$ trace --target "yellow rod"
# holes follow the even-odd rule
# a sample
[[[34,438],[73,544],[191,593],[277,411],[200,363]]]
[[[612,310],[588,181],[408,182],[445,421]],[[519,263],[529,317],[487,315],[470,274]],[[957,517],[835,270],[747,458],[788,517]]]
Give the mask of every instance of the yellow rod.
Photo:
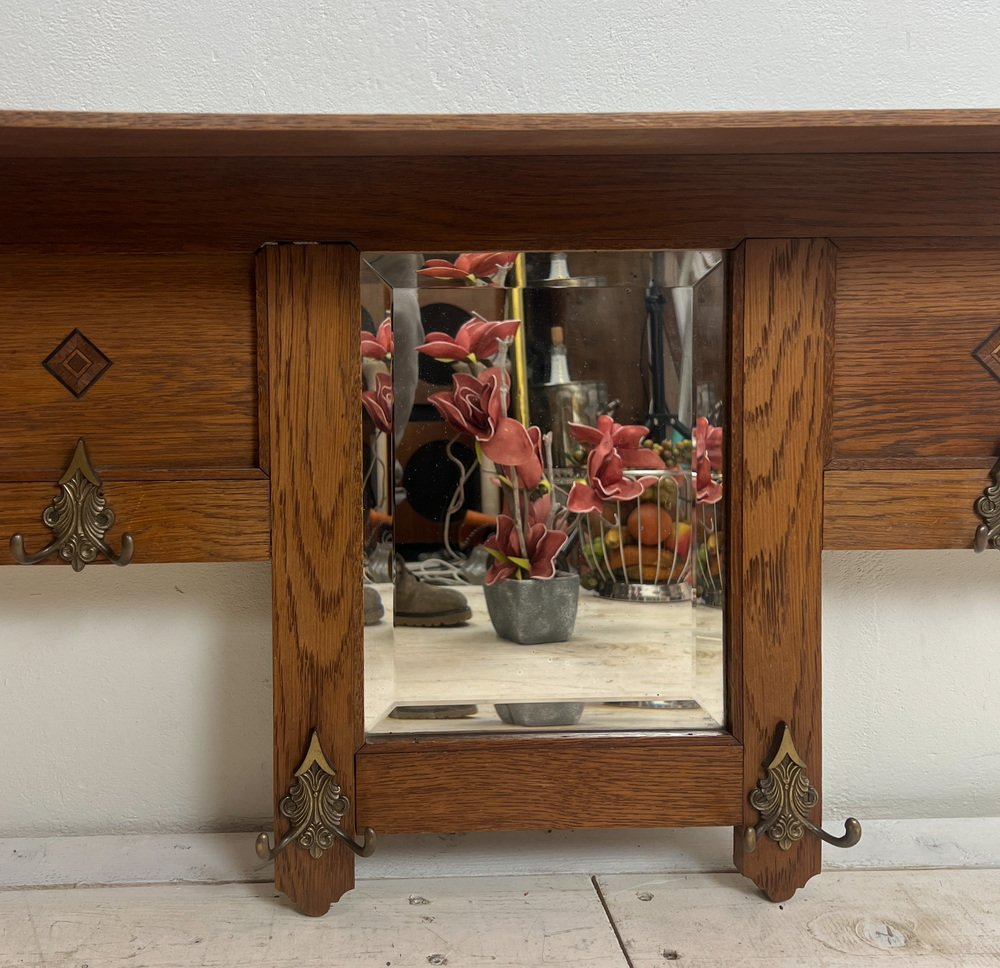
[[[510,318],[520,319],[521,323],[512,345],[513,351],[513,385],[515,389],[514,407],[516,418],[525,426],[530,426],[530,416],[528,400],[526,338],[525,331],[526,321],[524,317],[524,289],[526,285],[526,255],[522,252],[517,255],[514,264],[514,287],[508,291],[508,297]]]

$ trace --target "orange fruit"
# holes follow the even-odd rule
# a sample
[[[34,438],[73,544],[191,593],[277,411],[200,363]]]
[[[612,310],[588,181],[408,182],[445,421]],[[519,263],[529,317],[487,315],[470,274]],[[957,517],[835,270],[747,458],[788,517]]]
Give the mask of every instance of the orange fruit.
[[[670,538],[673,532],[673,522],[671,516],[656,503],[639,504],[632,512],[627,521],[627,529],[633,538],[645,545],[665,544]]]

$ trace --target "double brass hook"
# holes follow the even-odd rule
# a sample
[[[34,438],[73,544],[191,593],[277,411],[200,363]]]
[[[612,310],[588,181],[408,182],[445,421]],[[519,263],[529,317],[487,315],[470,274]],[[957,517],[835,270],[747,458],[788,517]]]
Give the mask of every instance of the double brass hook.
[[[985,552],[990,546],[1000,551],[1000,462],[998,462],[991,471],[993,483],[985,489],[984,494],[976,501],[976,511],[983,520],[976,530],[974,542],[974,548],[977,553]]]
[[[845,835],[838,837],[830,834],[809,820],[808,813],[818,803],[819,797],[805,773],[805,765],[794,746],[788,725],[782,722],[779,727],[781,737],[777,753],[766,767],[765,776],[750,795],[750,803],[760,814],[761,818],[756,826],[744,828],[743,837],[744,849],[748,852],[754,851],[760,838],[766,834],[776,841],[782,850],[787,850],[807,832],[834,846],[845,848],[853,847],[860,841],[862,833],[861,823],[852,817],[845,822]]]
[[[271,861],[293,842],[300,839],[307,830],[307,825],[302,825],[292,829],[272,848],[268,833],[260,833],[256,839],[255,846],[255,851],[260,860]],[[376,846],[376,836],[373,828],[365,828],[363,842],[360,844],[336,826],[328,830],[358,856],[367,858],[373,854]],[[321,854],[322,850],[317,854],[311,852],[312,856],[317,857]]]
[[[116,554],[104,540],[104,535],[115,523],[115,513],[108,507],[101,491],[102,483],[88,456],[84,440],[80,439],[68,468],[58,483],[60,490],[42,516],[43,523],[54,532],[54,539],[40,551],[31,554],[25,550],[23,534],[14,534],[10,540],[11,554],[18,564],[29,565],[38,563],[54,554],[58,555],[78,572],[101,555],[116,565],[125,566],[132,560],[134,543],[130,534],[123,535],[121,554]]]
[[[343,793],[337,781],[336,773],[323,753],[317,733],[314,729],[306,755],[295,774],[296,781],[279,804],[279,811],[291,824],[289,831],[272,847],[267,833],[258,834],[254,849],[261,860],[272,860],[295,841],[317,859],[338,840],[359,856],[368,857],[375,851],[376,837],[373,828],[365,828],[361,845],[341,829],[341,822],[350,808],[350,799]]]

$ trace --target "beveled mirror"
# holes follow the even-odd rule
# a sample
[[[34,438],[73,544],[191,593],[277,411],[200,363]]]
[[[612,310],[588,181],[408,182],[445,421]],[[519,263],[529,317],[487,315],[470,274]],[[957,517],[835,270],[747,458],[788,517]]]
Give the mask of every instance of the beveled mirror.
[[[365,725],[367,736],[557,731],[718,731],[726,726],[723,656],[724,510],[723,464],[727,378],[726,261],[721,251],[367,253],[363,254],[361,342],[365,540]]]

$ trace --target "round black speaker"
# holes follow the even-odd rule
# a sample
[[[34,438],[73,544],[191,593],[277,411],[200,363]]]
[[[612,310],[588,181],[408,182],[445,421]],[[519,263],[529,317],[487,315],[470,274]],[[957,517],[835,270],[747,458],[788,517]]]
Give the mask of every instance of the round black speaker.
[[[435,522],[443,522],[462,475],[447,453],[448,441],[439,439],[429,441],[415,450],[406,462],[403,473],[403,484],[409,505],[421,516]],[[479,504],[479,476],[473,473],[465,484],[465,499],[455,519],[460,520],[464,511]],[[452,454],[468,469],[476,463],[476,456],[473,450],[461,443],[453,443]]]

